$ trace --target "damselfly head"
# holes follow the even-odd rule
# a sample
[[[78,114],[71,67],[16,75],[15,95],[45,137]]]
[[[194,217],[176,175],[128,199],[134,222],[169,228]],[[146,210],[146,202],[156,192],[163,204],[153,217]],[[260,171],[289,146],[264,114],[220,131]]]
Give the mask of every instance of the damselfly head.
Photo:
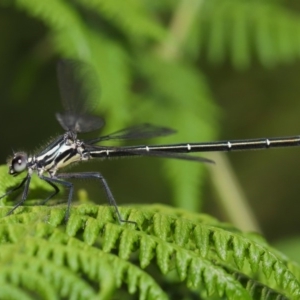
[[[18,153],[14,153],[14,155],[9,161],[9,174],[15,176],[19,174],[25,170],[27,166],[28,158],[27,154],[24,152],[16,152]]]

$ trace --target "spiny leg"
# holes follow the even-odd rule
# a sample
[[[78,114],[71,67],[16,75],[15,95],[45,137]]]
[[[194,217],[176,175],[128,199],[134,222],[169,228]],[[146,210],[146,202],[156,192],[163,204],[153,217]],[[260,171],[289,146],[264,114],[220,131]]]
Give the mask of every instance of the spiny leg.
[[[41,202],[41,205],[44,205],[52,198],[57,194],[58,194],[60,190],[59,189],[54,183],[45,179],[45,178],[49,178],[47,177],[42,176],[41,178],[44,180],[50,185],[54,188],[54,192],[47,197],[46,199]]]
[[[0,197],[0,199],[1,199],[7,196],[13,192],[17,190],[23,186],[24,184],[28,179],[29,175],[27,175],[21,182],[19,185],[13,188]]]
[[[120,223],[131,223],[136,225],[136,222],[122,219],[121,215],[117,206],[117,204],[107,183],[105,179],[100,173],[96,172],[86,172],[82,173],[63,173],[57,174],[57,178],[78,179],[99,179],[104,188],[108,199],[111,206],[114,206],[116,214]],[[68,206],[71,202],[70,196],[68,200]]]
[[[68,188],[69,188],[69,192],[67,206],[67,210],[65,216],[65,220],[67,223],[69,216],[70,211],[70,207],[72,200],[74,187],[72,183],[67,181],[62,181],[64,180],[57,179],[57,177],[53,178],[52,177],[40,176],[40,178],[44,180],[48,183],[54,187],[55,185],[56,187],[55,183],[60,184]],[[47,199],[45,200],[50,200],[48,199]],[[57,186],[56,188],[58,189]]]
[[[28,174],[18,187],[13,190],[15,190],[21,187],[25,182],[25,184],[23,192],[21,201],[14,206],[7,214],[8,215],[12,214],[14,210],[24,203],[27,198],[28,194],[29,187],[31,180],[31,176]]]

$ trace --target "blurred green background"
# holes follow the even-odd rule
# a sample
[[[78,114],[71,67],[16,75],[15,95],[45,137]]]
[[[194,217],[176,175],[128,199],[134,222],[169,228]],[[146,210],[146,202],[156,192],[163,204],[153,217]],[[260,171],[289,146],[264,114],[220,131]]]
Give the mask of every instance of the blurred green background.
[[[153,1],[148,0],[112,1],[89,0],[59,1],[20,0],[16,1],[1,1],[0,18],[0,135],[1,139],[0,158],[3,163],[13,150],[25,150],[32,153],[51,138],[62,132],[53,114],[61,109],[55,68],[58,58],[69,57],[86,61],[94,67],[99,77],[101,93],[97,112],[106,119],[106,126],[101,133],[106,134],[124,127],[145,122],[171,127],[178,130],[178,134],[162,139],[142,141],[136,143],[175,143],[297,135],[300,131],[299,115],[300,111],[300,5],[298,1],[211,0]],[[165,203],[211,214],[229,222],[234,222],[224,211],[217,190],[215,177],[211,168],[222,178],[229,177],[218,165],[218,156],[215,166],[202,166],[188,162],[176,162],[163,159],[139,158],[88,163],[76,166],[76,170],[101,171],[107,180],[119,204],[134,203]],[[233,185],[241,189],[262,231],[269,240],[275,241],[298,236],[300,232],[300,209],[299,192],[300,165],[299,148],[226,153],[237,179]],[[77,187],[87,189],[91,198],[100,203],[107,203],[96,183],[78,182]],[[235,216],[241,213],[230,201],[227,205]],[[233,198],[232,187],[228,187],[223,194]],[[236,224],[244,229],[256,229],[248,225]]]

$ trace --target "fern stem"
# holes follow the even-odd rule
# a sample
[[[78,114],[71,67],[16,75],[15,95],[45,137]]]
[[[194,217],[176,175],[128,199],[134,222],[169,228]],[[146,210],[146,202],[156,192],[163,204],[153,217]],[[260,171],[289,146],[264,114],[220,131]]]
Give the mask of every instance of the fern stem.
[[[221,153],[211,153],[209,157],[217,162],[216,166],[209,168],[212,184],[213,182],[214,190],[218,196],[218,202],[227,218],[236,226],[242,230],[247,231],[252,231],[261,232],[259,225],[245,196],[232,168],[230,163],[225,155]]]
[[[158,51],[161,56],[162,57],[168,60],[172,60],[177,58],[181,55],[180,50],[181,46],[184,42],[188,35],[191,27],[195,18],[198,13],[200,7],[204,1],[202,0],[182,0],[175,11],[169,27],[169,34],[162,44],[159,46]]]

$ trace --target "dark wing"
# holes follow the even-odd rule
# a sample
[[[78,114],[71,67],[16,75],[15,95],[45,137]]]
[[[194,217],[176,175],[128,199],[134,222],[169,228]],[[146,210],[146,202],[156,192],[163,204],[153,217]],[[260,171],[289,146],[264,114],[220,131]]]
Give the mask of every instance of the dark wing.
[[[148,157],[167,158],[183,160],[196,162],[205,163],[216,164],[213,160],[202,157],[195,156],[187,154],[160,150],[154,150],[148,151],[145,149],[136,149],[137,146],[131,147],[112,147],[98,146],[94,146],[90,144],[85,144],[85,150],[91,157],[98,158],[111,158],[116,157],[120,158],[125,157]]]
[[[174,134],[176,131],[172,129],[165,127],[160,127],[146,123],[120,130],[108,135],[100,137],[97,138],[92,140],[86,141],[87,144],[94,144],[101,141],[112,140],[119,140],[140,139],[145,139],[152,138],[160,136],[166,136],[172,134]]]
[[[103,119],[97,116],[91,115],[91,112],[96,108],[97,100],[100,96],[98,79],[97,75],[90,66],[82,62],[71,60],[60,60],[57,65],[57,74],[61,98],[65,111],[64,113],[57,113],[56,117],[61,126],[66,130],[69,130],[75,132],[89,132],[98,129],[104,125]]]
[[[215,164],[216,163],[212,160],[207,158],[195,156],[187,154],[170,152],[150,151],[149,152],[145,150],[146,151],[140,152],[142,151],[129,151],[134,155],[146,156],[150,157],[167,158],[169,158],[183,160],[196,162],[205,163]]]

